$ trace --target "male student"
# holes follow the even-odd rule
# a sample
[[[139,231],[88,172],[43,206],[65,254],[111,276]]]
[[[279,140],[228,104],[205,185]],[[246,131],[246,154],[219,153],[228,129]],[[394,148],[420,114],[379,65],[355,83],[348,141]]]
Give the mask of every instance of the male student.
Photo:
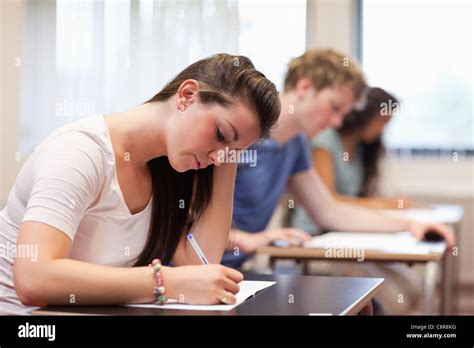
[[[273,131],[271,138],[250,147],[247,151],[256,151],[257,157],[256,165],[239,164],[234,195],[233,226],[226,251],[221,262],[230,267],[240,267],[258,247],[269,244],[277,240],[283,240],[295,245],[309,239],[310,235],[298,229],[288,228],[265,229],[285,189],[295,198],[298,204],[304,207],[317,225],[331,230],[369,231],[382,232],[409,231],[420,240],[429,231],[433,231],[443,237],[451,248],[454,244],[453,232],[445,225],[427,224],[385,216],[373,210],[335,200],[312,166],[307,137],[312,138],[327,127],[339,127],[345,115],[352,109],[365,87],[365,81],[362,73],[352,60],[332,50],[321,50],[313,49],[290,62],[284,83],[284,92],[280,95],[281,111],[278,124]]]

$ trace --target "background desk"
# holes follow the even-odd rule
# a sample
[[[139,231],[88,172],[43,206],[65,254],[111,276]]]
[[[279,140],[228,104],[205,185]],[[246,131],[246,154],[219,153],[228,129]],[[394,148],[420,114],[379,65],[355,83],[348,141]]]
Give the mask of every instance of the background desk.
[[[382,212],[403,218],[411,219],[427,223],[441,223],[451,225],[455,235],[458,244],[460,240],[462,219],[464,215],[464,208],[458,205],[434,204],[431,209],[407,209],[385,210],[379,210]],[[453,252],[448,252],[443,263],[444,269],[443,283],[441,284],[443,296],[442,295],[441,312],[445,314],[456,314],[458,310],[459,286],[459,256],[453,256]]]
[[[442,272],[443,282],[449,281],[447,274],[448,270],[446,266],[444,254],[440,253],[430,253],[420,254],[382,251],[376,251],[366,250],[364,253],[364,261],[383,262],[403,262],[408,264],[417,263],[426,263],[424,291],[425,293],[425,308],[426,314],[433,314],[433,306],[436,278],[438,271],[438,264],[443,263]],[[336,255],[333,257],[326,256],[326,248],[300,247],[284,247],[266,246],[258,249],[257,253],[268,254],[270,257],[270,263],[272,266],[277,259],[291,259],[303,261],[304,265],[304,274],[308,274],[308,261],[317,260],[345,262],[351,261],[357,263],[357,256],[351,257],[340,257]],[[444,287],[442,289],[442,301],[440,311],[444,314],[447,293]]]
[[[230,311],[192,311],[114,306],[52,306],[43,308],[33,312],[32,315],[308,315],[313,313],[339,315],[355,315],[365,307],[380,289],[383,279],[379,278],[335,277],[286,275],[267,275],[245,274],[245,280],[272,280],[278,282],[259,293],[242,304]]]

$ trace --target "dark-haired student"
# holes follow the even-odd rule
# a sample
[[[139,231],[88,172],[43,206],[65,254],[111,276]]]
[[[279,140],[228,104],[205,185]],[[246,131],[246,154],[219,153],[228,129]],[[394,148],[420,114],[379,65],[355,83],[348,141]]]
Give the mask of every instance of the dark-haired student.
[[[5,314],[26,314],[38,306],[78,304],[113,304],[165,302],[168,297],[195,304],[234,303],[243,275],[238,271],[219,265],[228,237],[232,214],[232,201],[236,169],[235,163],[218,165],[217,156],[226,149],[244,149],[266,134],[279,117],[280,105],[276,88],[246,57],[219,54],[199,61],[187,67],[146,103],[123,113],[85,118],[56,130],[30,156],[19,173],[0,217],[0,247],[5,250],[0,257],[0,313]],[[185,245],[185,232],[192,232],[212,265],[202,265],[192,248]],[[170,262],[176,267],[167,267]]]
[[[257,151],[258,163],[255,167],[245,163],[239,164],[234,199],[233,228],[222,264],[234,267],[240,267],[261,246],[270,244],[278,240],[283,240],[292,245],[301,243],[311,237],[307,232],[294,228],[266,228],[284,192],[288,191],[296,200],[296,205],[303,207],[308,211],[313,221],[324,228],[332,230],[388,232],[409,231],[420,240],[430,229],[445,238],[449,246],[454,246],[454,234],[446,225],[421,223],[387,216],[372,209],[336,200],[313,167],[307,137],[312,138],[319,132],[330,127],[340,127],[345,115],[349,113],[365,88],[365,80],[357,64],[344,55],[332,50],[312,49],[289,63],[284,85],[284,92],[280,94],[281,112],[277,126],[272,131],[271,138],[251,146],[249,150]]]

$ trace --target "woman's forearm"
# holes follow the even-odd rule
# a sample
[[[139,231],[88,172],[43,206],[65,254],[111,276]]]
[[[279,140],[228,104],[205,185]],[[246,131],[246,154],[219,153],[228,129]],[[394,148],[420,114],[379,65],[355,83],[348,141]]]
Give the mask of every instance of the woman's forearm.
[[[138,303],[150,303],[155,299],[152,290],[156,283],[153,276],[154,272],[152,267],[138,267],[130,268],[105,266],[69,259],[57,259],[41,262],[40,264],[19,269],[15,276],[15,283],[19,296],[23,303],[34,306],[55,305],[99,305]],[[164,285],[168,285],[166,280],[170,267],[163,267],[162,274]],[[172,297],[177,289],[167,288],[167,296]]]
[[[347,203],[356,204],[363,207],[374,209],[398,209],[398,204],[397,200],[393,199],[389,199],[381,197],[356,197],[338,194],[334,194],[334,198],[339,201]]]
[[[233,198],[237,165],[232,163],[226,164],[214,167],[214,176],[212,194],[212,198],[207,208],[198,221],[192,226],[191,231],[197,240],[200,246],[210,263],[220,263],[223,254],[227,244],[231,225],[232,217]],[[176,265],[197,264],[202,263],[196,255],[193,249],[186,246],[186,240],[183,238],[173,260]]]
[[[156,299],[153,290],[157,285],[155,278],[155,271],[153,267],[139,267],[129,268],[98,265],[65,258],[34,263],[21,261],[16,267],[14,274],[15,289],[22,304],[30,306],[65,305],[115,305],[137,303],[154,303]],[[214,304],[222,302],[229,304],[236,303],[235,295],[239,289],[238,284],[244,278],[240,272],[220,265],[199,265],[195,266],[172,267],[162,266],[160,270],[164,295],[168,298],[191,304]],[[227,296],[229,301],[223,300],[223,296]]]
[[[290,181],[289,190],[307,210],[314,221],[322,227],[329,230],[350,231],[367,231],[390,232],[408,230],[413,222],[409,220],[405,220],[389,216],[364,207],[338,201],[330,192],[317,173],[313,170],[308,170],[293,176]]]
[[[408,230],[413,221],[394,217],[383,214],[374,210],[359,206],[334,200],[332,206],[327,209],[324,218],[320,223],[324,228],[332,230],[351,231],[367,231],[388,232],[392,232]]]

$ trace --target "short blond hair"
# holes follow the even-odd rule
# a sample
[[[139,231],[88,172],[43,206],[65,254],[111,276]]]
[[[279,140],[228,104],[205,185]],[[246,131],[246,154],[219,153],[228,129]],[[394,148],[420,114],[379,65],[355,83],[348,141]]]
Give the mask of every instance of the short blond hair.
[[[366,81],[357,61],[352,58],[339,53],[332,49],[312,49],[307,51],[302,55],[292,60],[288,63],[288,68],[284,83],[284,91],[292,90],[300,79],[307,78],[312,82],[316,90],[320,90],[326,87],[336,86],[342,84],[348,84],[351,88],[356,99],[360,98],[366,85]]]

